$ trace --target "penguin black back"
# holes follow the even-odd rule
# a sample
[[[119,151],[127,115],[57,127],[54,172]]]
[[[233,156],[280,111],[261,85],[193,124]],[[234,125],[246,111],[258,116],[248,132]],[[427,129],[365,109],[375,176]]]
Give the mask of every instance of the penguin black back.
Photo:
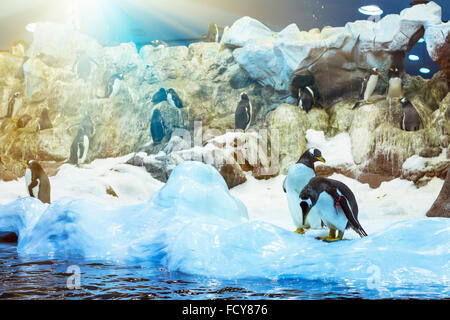
[[[151,101],[153,102],[151,103],[157,104],[163,101],[167,101],[167,93],[165,89],[164,88],[160,88],[152,97]]]
[[[161,113],[159,109],[155,109],[150,120],[150,128],[151,134],[154,144],[159,144],[165,136],[165,125]]]
[[[84,151],[83,139],[85,134],[83,128],[80,128],[77,132],[77,134],[71,145],[70,152],[69,162],[73,164],[78,164],[80,156],[80,154],[82,155]]]
[[[367,235],[358,220],[358,211],[359,211],[356,199],[353,193],[349,187],[340,181],[322,177],[313,177],[301,192],[299,196],[302,200],[310,198],[313,206],[316,204],[321,193],[325,192],[333,198],[335,205],[341,207],[348,221],[346,228],[350,227],[362,237]]]
[[[27,168],[25,176],[27,185],[27,189],[30,196],[38,199],[45,203],[50,203],[50,183],[49,179],[47,175],[39,163],[34,160],[32,160],[27,163]]]
[[[5,118],[10,118],[13,116],[16,99],[17,98],[20,96],[20,92],[15,92],[9,100],[8,104],[8,108],[6,116],[3,117]]]
[[[318,91],[316,87],[314,86],[307,86],[307,87],[299,89],[298,107],[299,106],[300,106],[307,112],[308,112],[315,106],[319,106],[317,102],[318,96]]]
[[[249,126],[251,121],[252,113],[252,108],[248,96],[245,92],[241,94],[241,99],[239,102],[235,112],[235,129],[244,130],[246,130]]]
[[[167,90],[167,98],[170,104],[180,109],[183,108],[183,104],[181,99],[180,98],[173,88],[171,88]]]

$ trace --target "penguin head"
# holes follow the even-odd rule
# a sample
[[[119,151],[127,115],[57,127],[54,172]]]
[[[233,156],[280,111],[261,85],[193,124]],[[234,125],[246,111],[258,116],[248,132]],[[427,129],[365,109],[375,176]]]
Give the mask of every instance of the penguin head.
[[[15,92],[14,95],[14,97],[17,97],[21,95],[21,93],[19,92]]]
[[[320,150],[316,148],[310,148],[304,152],[297,162],[298,163],[302,163],[311,168],[314,168],[314,163],[318,161],[325,163],[325,159],[324,159]]]
[[[379,68],[374,67],[371,69],[371,73],[374,75],[378,75],[382,76],[381,72],[377,69]]]
[[[400,101],[403,107],[407,105],[409,102],[409,100],[405,97],[403,97]]]
[[[314,193],[312,188],[308,183],[308,185],[304,187],[299,196],[300,200],[300,205],[302,212],[302,216],[303,220],[302,224],[304,225],[307,217],[311,209],[314,205],[316,201],[314,199],[313,193]]]
[[[390,67],[389,70],[389,77],[399,77],[400,75],[400,70],[396,67]]]
[[[246,92],[242,92],[240,96],[242,100],[247,100],[248,101],[249,100],[248,96]]]

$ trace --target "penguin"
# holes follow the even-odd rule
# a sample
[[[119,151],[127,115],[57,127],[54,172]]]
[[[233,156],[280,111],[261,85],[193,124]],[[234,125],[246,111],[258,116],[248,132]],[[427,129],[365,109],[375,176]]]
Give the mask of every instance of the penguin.
[[[27,167],[25,173],[25,177],[26,185],[28,192],[30,196],[38,199],[44,203],[50,203],[50,184],[49,179],[47,175],[41,166],[36,160],[25,161]]]
[[[153,142],[155,145],[160,143],[165,136],[166,134],[166,126],[162,117],[161,113],[159,109],[155,109],[153,112],[152,116],[149,121],[150,132],[153,140]]]
[[[388,78],[389,76],[388,87],[387,98],[395,101],[399,101],[404,95],[402,81],[400,74],[400,72],[398,68],[391,68],[389,69]]]
[[[403,97],[400,101],[402,105],[402,114],[400,123],[400,127],[402,130],[409,131],[415,131],[419,130],[422,124],[422,122],[419,114],[415,108],[409,100]]]
[[[18,128],[23,128],[31,121],[32,117],[30,115],[26,114],[24,114],[18,119],[13,119],[13,122],[15,122]]]
[[[371,69],[366,73],[361,86],[361,89],[358,102],[354,105],[353,109],[355,109],[360,106],[361,101],[365,101],[365,103],[369,104],[373,102],[370,99],[377,85],[379,76],[382,76],[381,72],[375,67]]]
[[[98,66],[98,63],[93,59],[83,52],[79,52],[77,55],[77,58],[74,64],[73,68],[76,72],[78,76],[78,78],[82,79],[86,82],[88,80],[91,74],[92,68],[92,63],[93,63]]]
[[[83,127],[81,127],[78,131],[73,141],[70,149],[70,153],[69,162],[78,166],[80,164],[84,163],[86,159],[89,148],[89,138],[85,131]]]
[[[214,23],[213,23],[209,25],[209,28],[207,33],[205,37],[206,37],[205,42],[219,42],[219,27]]]
[[[53,128],[49,117],[48,110],[47,108],[44,108],[41,113],[40,118],[38,125],[38,130],[44,130]]]
[[[313,177],[300,193],[299,198],[302,211],[303,221],[306,221],[312,208],[316,208],[316,212],[322,221],[330,230],[329,235],[324,237],[318,237],[318,239],[330,242],[342,240],[345,230],[351,227],[361,237],[368,236],[358,220],[358,207],[355,196],[348,186],[339,181],[322,177]],[[335,235],[336,230],[338,230],[338,236]]]
[[[19,98],[21,95],[21,93],[19,92],[15,92],[9,100],[7,114],[3,117],[1,118],[13,118],[18,108],[18,106],[16,106],[16,103]]]
[[[167,101],[167,93],[165,89],[163,88],[161,88],[153,95],[151,100],[153,104],[157,104],[164,101]]]
[[[309,112],[314,106],[318,105],[317,101],[318,97],[318,92],[315,86],[307,86],[304,88],[299,88],[298,95],[298,101],[297,105],[301,107],[307,112]]]
[[[244,92],[241,95],[241,99],[239,102],[235,112],[235,129],[246,130],[249,128],[251,122],[252,116],[252,112],[253,112],[251,103],[250,103],[248,95]]]
[[[176,93],[174,89],[171,88],[167,90],[167,101],[173,106],[179,109],[182,109],[183,107],[182,101],[181,100],[177,93]]]
[[[320,229],[322,226],[321,220],[314,211],[309,215],[307,220],[303,221],[302,218],[302,214],[300,204],[299,194],[312,178],[316,176],[314,167],[314,163],[318,161],[325,163],[325,161],[320,150],[315,148],[310,148],[303,153],[297,162],[288,169],[287,175],[283,183],[283,190],[287,195],[289,211],[290,211],[294,226],[297,228],[294,232],[302,234],[304,233],[304,228],[309,228]]]
[[[113,75],[112,75],[109,79],[106,85],[104,98],[108,98],[113,97],[117,94],[120,88],[121,82],[124,78],[123,74],[122,73],[118,73]]]

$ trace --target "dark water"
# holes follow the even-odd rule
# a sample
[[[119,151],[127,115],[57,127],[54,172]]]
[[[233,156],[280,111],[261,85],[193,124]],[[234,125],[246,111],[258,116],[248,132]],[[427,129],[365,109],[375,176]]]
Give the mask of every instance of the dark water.
[[[188,299],[320,299],[360,298],[369,299],[392,298],[403,298],[438,299],[448,297],[448,291],[430,286],[422,287],[404,287],[390,288],[388,292],[380,293],[376,290],[368,290],[366,283],[358,284],[347,281],[341,283],[298,279],[269,280],[265,279],[225,280],[188,275],[177,272],[169,272],[163,269],[138,266],[133,266],[91,261],[33,260],[17,256],[15,244],[2,244],[0,246],[0,299],[175,299],[179,300]],[[72,265],[80,266],[80,289],[71,289],[67,288],[67,282],[72,273],[67,273],[67,268]],[[71,285],[77,284],[69,280]]]

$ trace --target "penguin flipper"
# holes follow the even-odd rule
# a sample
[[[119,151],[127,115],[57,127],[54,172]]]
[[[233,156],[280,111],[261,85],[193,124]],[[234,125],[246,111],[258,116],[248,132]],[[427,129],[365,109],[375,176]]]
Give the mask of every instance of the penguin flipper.
[[[28,191],[30,196],[33,197],[34,197],[33,192],[33,188],[37,186],[38,183],[36,179],[34,179],[30,184],[29,186],[28,184]]]
[[[353,230],[359,234],[361,238],[362,237],[367,236],[367,234],[360,224],[356,217],[354,215],[352,209],[348,206],[348,202],[345,196],[340,196],[337,201],[340,205]]]
[[[352,110],[353,110],[359,107],[361,103],[360,101],[357,101],[353,107]]]
[[[282,185],[284,193],[286,193],[286,189],[285,185],[287,177],[284,179],[284,180]]]

